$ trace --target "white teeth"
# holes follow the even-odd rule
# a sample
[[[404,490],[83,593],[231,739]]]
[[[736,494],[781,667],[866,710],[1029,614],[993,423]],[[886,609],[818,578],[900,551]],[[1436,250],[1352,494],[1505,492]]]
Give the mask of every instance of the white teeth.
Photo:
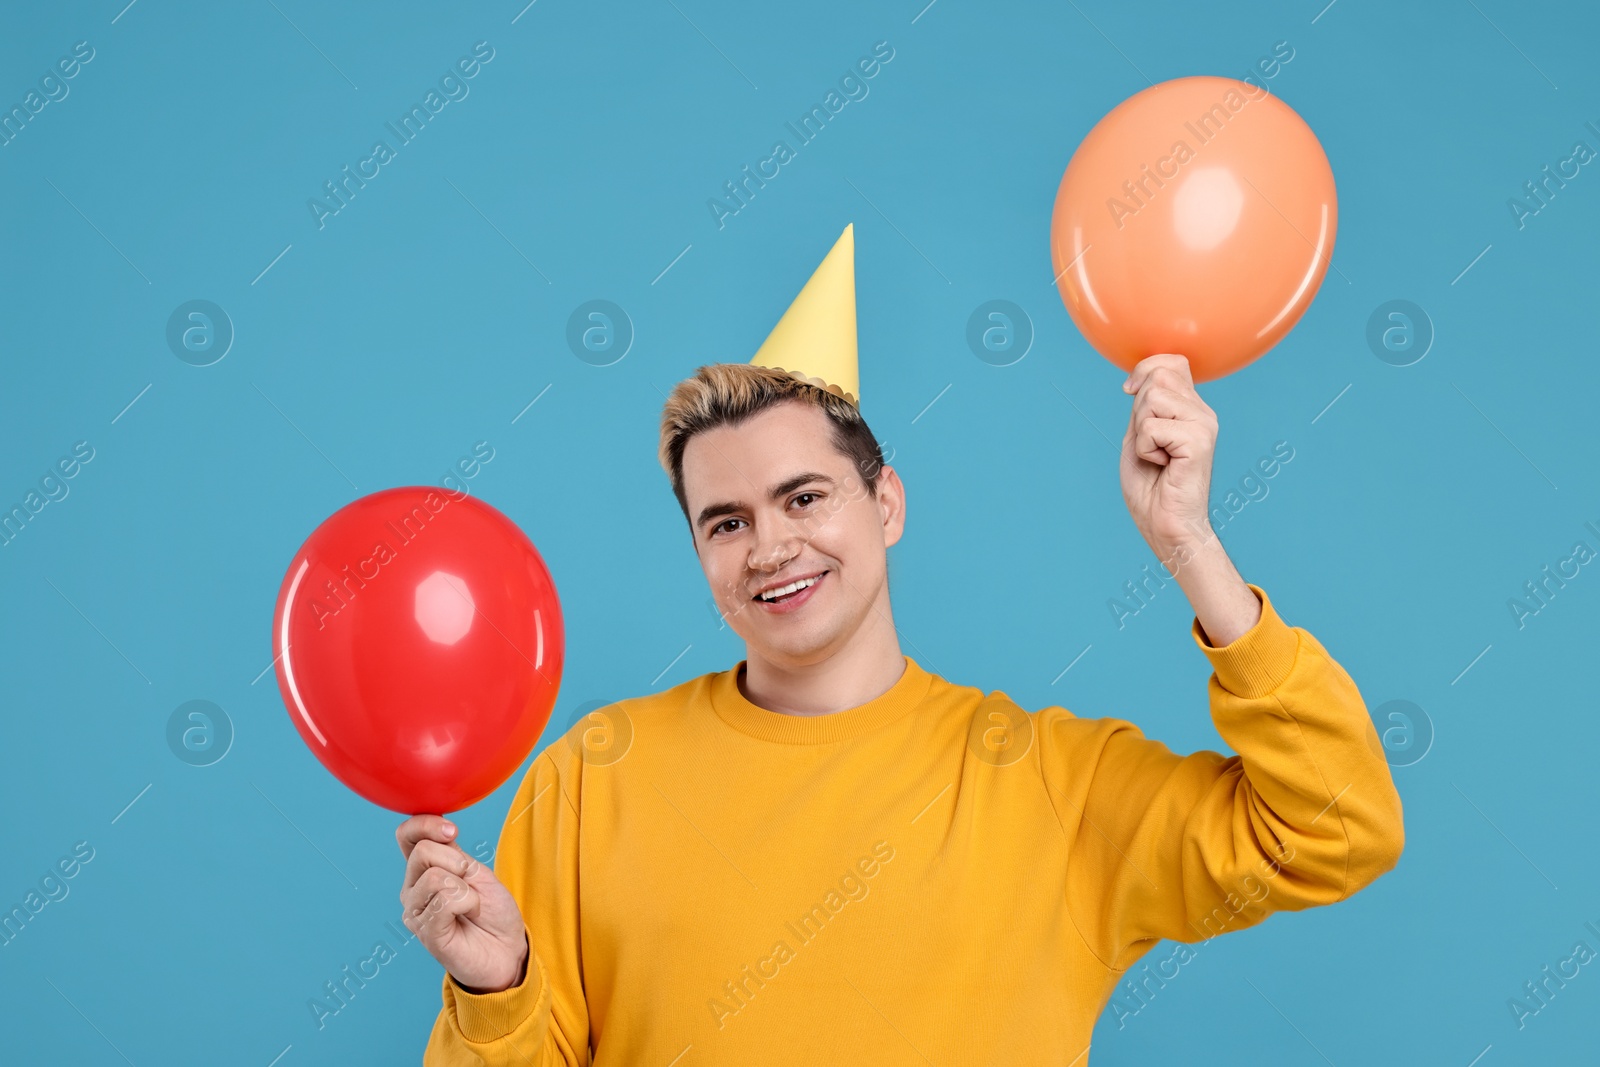
[[[772,590],[759,594],[759,598],[770,602],[785,595],[813,585],[820,579],[820,575],[815,577],[798,581],[777,589]]]

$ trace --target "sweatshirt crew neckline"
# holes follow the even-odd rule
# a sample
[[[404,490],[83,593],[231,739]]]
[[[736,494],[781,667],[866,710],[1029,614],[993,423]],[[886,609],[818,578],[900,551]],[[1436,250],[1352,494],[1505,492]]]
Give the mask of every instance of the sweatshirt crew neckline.
[[[714,675],[709,689],[713,710],[726,724],[743,733],[761,740],[790,744],[826,744],[850,739],[898,720],[924,700],[931,689],[932,675],[902,653],[906,665],[903,673],[890,689],[867,703],[839,711],[817,715],[797,715],[771,711],[754,704],[741,691],[737,682],[738,676],[746,671],[747,659],[741,659],[732,668]]]

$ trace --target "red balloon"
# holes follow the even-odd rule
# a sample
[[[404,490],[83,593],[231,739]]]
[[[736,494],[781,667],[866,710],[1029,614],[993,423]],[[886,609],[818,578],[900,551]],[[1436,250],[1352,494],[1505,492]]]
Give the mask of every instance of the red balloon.
[[[273,621],[273,643],[280,694],[300,735],[320,761],[346,786],[376,804],[402,814],[443,813],[463,809],[490,794],[524,762],[549,720],[559,687],[564,657],[564,627],[555,585],[536,547],[510,519],[485,502],[438,487],[398,487],[371,494],[342,507],[319,526],[298,550],[280,588]]]

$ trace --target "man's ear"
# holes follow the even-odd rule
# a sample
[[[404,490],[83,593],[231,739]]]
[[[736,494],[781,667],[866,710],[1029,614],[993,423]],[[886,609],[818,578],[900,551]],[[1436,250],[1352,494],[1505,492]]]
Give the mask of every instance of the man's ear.
[[[906,504],[905,488],[893,467],[886,465],[881,468],[877,483],[877,501],[883,521],[886,548],[900,541],[904,529]]]

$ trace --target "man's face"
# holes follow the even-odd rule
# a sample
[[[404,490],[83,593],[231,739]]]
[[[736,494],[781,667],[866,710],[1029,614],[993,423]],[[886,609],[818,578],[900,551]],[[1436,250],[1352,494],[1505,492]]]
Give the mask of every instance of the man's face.
[[[885,549],[899,540],[904,525],[904,491],[896,473],[887,465],[880,470],[875,500],[851,460],[834,449],[830,422],[821,409],[799,401],[779,404],[740,424],[698,433],[688,441],[683,458],[683,481],[697,553],[720,611],[753,652],[791,669],[824,661],[845,646],[874,611],[889,621]],[[820,575],[817,583],[775,604],[755,598],[759,591]]]

